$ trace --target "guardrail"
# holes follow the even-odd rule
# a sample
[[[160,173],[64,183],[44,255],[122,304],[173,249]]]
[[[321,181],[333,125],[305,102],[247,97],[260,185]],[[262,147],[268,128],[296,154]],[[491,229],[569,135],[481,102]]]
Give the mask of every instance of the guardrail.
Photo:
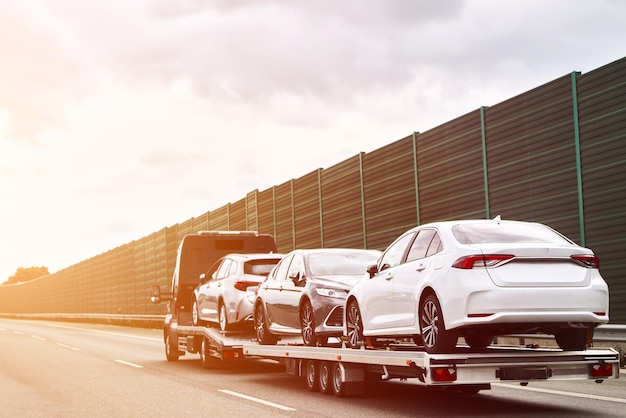
[[[66,314],[60,313],[54,314],[28,314],[0,313],[0,317],[6,317],[20,319],[35,319],[101,323],[147,328],[162,329],[165,315],[142,315],[108,314]],[[621,325],[605,324],[596,328],[593,340],[595,342],[607,342],[626,343],[626,325]],[[517,334],[510,337],[519,338],[521,342],[526,339],[554,339],[553,335],[543,334]]]
[[[617,342],[626,343],[626,325],[614,325],[608,324],[599,326],[595,331],[593,340],[599,342]]]
[[[31,319],[50,320],[76,322],[99,323],[126,326],[144,328],[161,329],[163,326],[165,315],[159,315],[101,314],[65,314],[61,313],[35,314],[24,314],[0,313],[0,317],[5,317],[19,319]]]

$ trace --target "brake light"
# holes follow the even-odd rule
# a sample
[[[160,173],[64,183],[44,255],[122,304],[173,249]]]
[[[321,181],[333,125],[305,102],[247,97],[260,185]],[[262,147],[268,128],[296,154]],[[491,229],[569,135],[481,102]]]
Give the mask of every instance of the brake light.
[[[591,367],[591,376],[594,377],[609,377],[613,375],[612,364],[608,363],[596,363],[598,364],[593,364]]]
[[[475,267],[495,267],[504,262],[512,259],[515,257],[513,255],[505,254],[488,254],[486,255],[473,255],[461,257],[455,261],[452,267],[456,268],[465,269],[471,269]]]
[[[585,267],[599,269],[600,262],[598,257],[592,254],[582,254],[580,255],[572,255],[571,258],[573,261]]]
[[[438,382],[449,382],[456,381],[457,377],[457,371],[455,367],[439,367],[431,369],[433,381]]]
[[[254,286],[258,286],[259,283],[255,282],[241,281],[237,281],[236,283],[235,281],[234,287],[238,290],[242,291],[246,291],[248,287]]]

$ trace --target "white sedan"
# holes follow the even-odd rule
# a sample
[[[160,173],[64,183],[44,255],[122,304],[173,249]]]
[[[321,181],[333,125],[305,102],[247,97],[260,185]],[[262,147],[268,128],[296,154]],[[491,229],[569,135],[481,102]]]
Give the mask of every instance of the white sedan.
[[[608,286],[599,273],[599,260],[591,250],[580,246],[549,227],[538,223],[501,220],[498,216],[495,220],[470,220],[441,222],[422,225],[405,232],[389,246],[377,262],[349,293],[344,310],[344,332],[349,346],[357,347],[380,338],[410,337],[431,353],[449,352],[455,348],[458,337],[463,337],[472,348],[482,349],[491,344],[494,336],[518,333],[553,334],[562,350],[583,350],[589,345],[595,326],[608,322],[609,299]]]

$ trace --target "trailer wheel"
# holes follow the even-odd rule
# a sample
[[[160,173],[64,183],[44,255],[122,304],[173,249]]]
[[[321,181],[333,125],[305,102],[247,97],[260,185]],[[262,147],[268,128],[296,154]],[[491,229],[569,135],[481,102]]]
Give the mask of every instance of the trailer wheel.
[[[320,387],[319,382],[319,366],[317,360],[306,360],[304,363],[304,370],[306,386],[309,391],[314,392],[319,391]]]
[[[346,315],[347,337],[347,345],[352,348],[360,348],[363,344],[364,339],[363,334],[363,329],[362,320],[358,304],[355,300],[351,300],[348,305]]]
[[[165,342],[165,349],[166,357],[168,361],[178,361],[180,354],[178,350],[178,346],[177,341],[175,343],[170,336],[170,331],[166,329]]]
[[[320,363],[318,372],[319,380],[319,388],[321,392],[325,394],[329,394],[333,393],[333,373],[332,362],[324,361]]]
[[[201,347],[200,352],[201,364],[204,369],[208,369],[215,368],[217,365],[219,360],[212,356],[210,352],[210,346],[206,338],[202,337]]]
[[[341,366],[339,362],[335,362],[333,365],[331,378],[332,382],[332,389],[335,396],[341,397],[345,397],[345,383],[342,378],[342,370]]]

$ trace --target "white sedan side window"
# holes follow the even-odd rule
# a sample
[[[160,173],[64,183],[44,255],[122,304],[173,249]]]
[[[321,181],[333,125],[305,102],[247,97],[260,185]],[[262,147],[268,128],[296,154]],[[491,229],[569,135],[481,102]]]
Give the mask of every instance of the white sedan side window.
[[[403,258],[406,251],[407,247],[412,240],[416,233],[410,233],[401,237],[394,242],[386,251],[383,255],[379,265],[379,271],[381,271],[401,264]]]
[[[415,260],[424,258],[428,255],[431,255],[435,253],[439,242],[439,238],[435,244],[435,237],[438,238],[437,230],[431,229],[425,229],[420,231],[419,231],[418,235],[412,244],[407,256],[406,262],[414,261]],[[430,247],[434,246],[435,247],[432,251]]]

